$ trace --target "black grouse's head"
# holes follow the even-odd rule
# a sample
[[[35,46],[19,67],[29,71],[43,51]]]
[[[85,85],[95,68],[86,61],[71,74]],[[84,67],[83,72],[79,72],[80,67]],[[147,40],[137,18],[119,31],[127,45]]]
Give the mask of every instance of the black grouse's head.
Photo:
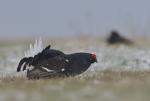
[[[122,40],[122,36],[120,36],[119,32],[115,30],[111,31],[111,34],[108,40],[110,43],[114,43],[119,41]]]
[[[91,55],[90,53],[90,59],[91,63],[97,62],[97,59],[96,54],[92,53]]]
[[[117,38],[115,37],[120,37],[119,32],[115,30],[112,30],[111,33],[111,37]]]
[[[95,54],[93,53],[85,53],[84,56],[86,58],[87,62],[92,63],[97,62],[97,59]]]

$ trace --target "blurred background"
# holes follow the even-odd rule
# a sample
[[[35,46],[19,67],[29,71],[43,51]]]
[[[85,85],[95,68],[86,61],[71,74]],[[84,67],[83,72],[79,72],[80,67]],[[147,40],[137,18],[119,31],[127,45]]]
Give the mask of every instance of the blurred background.
[[[120,31],[124,34],[134,36],[140,35],[145,36],[149,35],[150,29],[150,12],[149,14],[150,6],[149,7],[150,1],[146,0],[12,0],[0,0],[0,40],[6,39],[21,38],[42,36],[49,37],[62,37],[84,35],[91,35],[102,36],[107,34],[111,29],[116,29]]]

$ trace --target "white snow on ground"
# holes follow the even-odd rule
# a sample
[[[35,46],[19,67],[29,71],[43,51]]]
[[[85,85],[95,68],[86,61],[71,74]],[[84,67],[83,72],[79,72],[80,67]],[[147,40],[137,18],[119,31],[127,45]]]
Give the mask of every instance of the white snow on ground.
[[[73,45],[69,44],[70,47],[66,46],[69,47],[66,49],[62,49],[70,53],[73,52],[83,51],[86,52],[94,52],[97,54],[98,62],[98,63],[93,64],[89,70],[93,71],[102,70],[107,70],[126,71],[145,71],[150,70],[150,48],[140,48],[124,46],[114,47],[108,46],[104,44],[96,45],[98,44],[92,45],[86,45],[85,47],[81,47],[80,44],[80,42],[74,42],[77,44],[75,44],[72,42]],[[34,45],[30,45],[30,46],[29,50],[25,50],[25,46],[19,45],[20,46],[5,47],[1,47],[0,50],[0,73],[16,73],[16,69],[19,62],[24,56],[28,57],[29,56],[33,56],[39,52],[42,51],[43,47],[42,40],[41,38],[38,40],[36,40]],[[25,51],[25,56],[24,54]],[[52,47],[53,49],[53,46]]]

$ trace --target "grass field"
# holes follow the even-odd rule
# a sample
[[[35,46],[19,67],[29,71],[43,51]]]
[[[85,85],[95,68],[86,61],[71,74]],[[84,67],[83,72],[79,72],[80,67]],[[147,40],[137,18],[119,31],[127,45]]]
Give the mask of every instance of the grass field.
[[[51,43],[53,47],[62,50],[66,53],[79,52],[77,51],[94,52],[98,55],[97,56],[99,62],[91,66],[89,70],[83,74],[75,77],[65,78],[57,78],[41,80],[28,80],[25,76],[25,72],[17,73],[16,68],[20,59],[24,56],[24,52],[28,50],[29,44],[21,44],[5,45],[1,45],[0,50],[0,101],[149,101],[150,97],[149,95],[150,91],[150,59],[150,49],[146,43],[144,43],[145,46],[141,45],[125,46],[121,45],[117,46],[107,46],[104,42],[97,39],[89,40],[76,39],[74,40],[69,40],[67,41],[63,40],[48,42],[44,44]]]
[[[9,77],[1,78],[0,85],[0,100],[3,101],[55,101],[93,101],[91,100],[98,101],[148,101],[150,98],[149,94],[150,92],[150,77],[149,79],[150,73],[148,72],[120,72],[104,71],[100,71],[102,72],[97,72],[91,75],[86,74],[76,77],[51,79],[39,80],[27,80],[26,78],[22,77]]]

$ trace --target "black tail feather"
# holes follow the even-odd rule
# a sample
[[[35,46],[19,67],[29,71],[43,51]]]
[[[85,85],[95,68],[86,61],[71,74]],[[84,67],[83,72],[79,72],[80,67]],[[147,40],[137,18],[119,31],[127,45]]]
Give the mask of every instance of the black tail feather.
[[[30,67],[32,64],[33,58],[31,57],[29,57],[24,65],[23,70],[23,71],[26,70],[27,65]]]
[[[34,60],[33,57],[29,57],[27,58],[26,57],[22,59],[19,63],[18,67],[17,67],[17,72],[21,71],[21,68],[23,64],[25,65],[23,66],[23,71],[26,70],[26,67],[27,65],[31,66],[33,64],[39,59],[44,52],[47,51],[48,49],[50,49],[51,45],[48,45],[45,49],[44,48],[42,52],[34,56]],[[25,63],[25,64],[24,63]]]
[[[21,59],[17,68],[17,72],[20,72],[21,70],[22,65],[25,63],[24,67],[22,68],[25,69],[27,68],[25,66],[30,62],[28,62],[31,57],[27,58],[25,58]]]
[[[48,45],[45,49],[41,50],[43,51],[34,56],[32,63],[33,65],[36,64],[41,57],[46,51],[50,49],[51,45]],[[29,59],[29,61],[30,61],[30,60]]]
[[[21,59],[17,68],[17,72],[19,72],[20,71],[22,66],[24,63],[25,62],[26,62],[28,58],[24,58],[22,59]]]
[[[26,67],[28,63],[25,63],[23,67],[23,71],[26,70]]]

